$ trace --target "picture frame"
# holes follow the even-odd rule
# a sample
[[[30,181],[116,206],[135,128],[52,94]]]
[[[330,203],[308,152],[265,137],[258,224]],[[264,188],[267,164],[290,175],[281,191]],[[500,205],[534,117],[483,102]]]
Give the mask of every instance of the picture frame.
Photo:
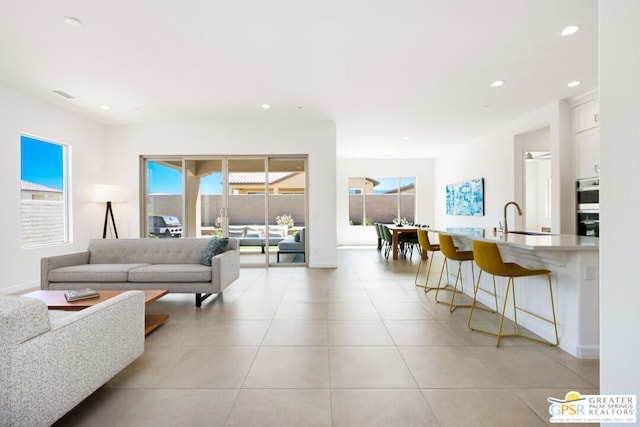
[[[475,216],[484,216],[484,178],[479,178],[466,181],[446,185],[446,215]]]

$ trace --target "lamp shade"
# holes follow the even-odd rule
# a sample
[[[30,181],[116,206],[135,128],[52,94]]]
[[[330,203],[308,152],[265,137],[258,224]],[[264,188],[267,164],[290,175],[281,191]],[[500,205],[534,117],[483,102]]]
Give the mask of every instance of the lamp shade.
[[[124,194],[122,186],[118,185],[94,185],[92,188],[92,202],[111,202],[115,203],[120,202],[124,202]]]

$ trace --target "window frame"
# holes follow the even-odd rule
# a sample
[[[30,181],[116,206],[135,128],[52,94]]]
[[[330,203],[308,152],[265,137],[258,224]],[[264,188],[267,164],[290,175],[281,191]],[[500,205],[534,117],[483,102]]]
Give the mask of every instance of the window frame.
[[[19,135],[20,150],[19,148],[20,165],[19,169],[20,195],[20,249],[25,250],[38,249],[40,248],[65,245],[72,243],[72,219],[70,179],[71,149],[71,145],[51,139],[23,132],[22,131]],[[25,240],[23,223],[24,219],[23,204],[24,190],[22,187],[22,181],[31,182],[23,178],[23,155],[25,154],[23,148],[23,138],[34,140],[38,142],[58,146],[61,148],[61,165],[62,193],[60,200],[62,203],[62,236],[61,240],[49,240],[39,241],[33,244],[25,244]],[[31,200],[48,201],[46,197],[34,194]],[[43,184],[35,183],[36,184],[47,186]]]
[[[363,226],[371,226],[376,222],[380,222],[371,217],[367,212],[367,197],[384,195],[384,193],[374,193],[372,190],[369,194],[366,190],[366,184],[367,180],[376,181],[380,179],[391,180],[395,180],[396,186],[394,190],[388,190],[387,193],[391,193],[395,191],[395,209],[394,218],[402,218],[402,194],[408,194],[404,192],[405,186],[402,185],[407,180],[411,180],[413,187],[411,193],[414,197],[412,218],[408,219],[411,222],[415,221],[417,203],[416,202],[416,187],[417,177],[413,176],[370,176],[351,176],[348,178],[349,216],[348,221],[350,226],[358,227]],[[353,223],[354,219],[351,214],[352,206],[352,196],[362,197],[362,216],[358,224]],[[362,181],[362,185],[358,188],[353,185],[358,181]]]

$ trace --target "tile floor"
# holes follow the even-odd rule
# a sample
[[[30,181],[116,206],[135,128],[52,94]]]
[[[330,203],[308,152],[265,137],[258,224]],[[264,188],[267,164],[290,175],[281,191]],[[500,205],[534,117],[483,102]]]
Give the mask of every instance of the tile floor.
[[[584,394],[597,394],[599,385],[598,360],[579,360],[559,349],[522,339],[506,338],[498,349],[493,337],[469,331],[466,325],[467,308],[461,308],[450,314],[447,306],[433,302],[433,291],[427,294],[413,285],[418,259],[385,260],[374,248],[342,248],[338,250],[338,269],[309,269],[301,267],[242,269],[240,279],[224,291],[224,295],[196,310],[193,295],[170,295],[150,305],[147,311],[170,314],[170,321],[147,337],[145,354],[60,420],[55,426],[382,426],[533,426],[549,424],[547,396],[561,398],[571,389]],[[494,323],[498,315],[480,312],[478,319]],[[438,281],[438,254],[430,280]]]

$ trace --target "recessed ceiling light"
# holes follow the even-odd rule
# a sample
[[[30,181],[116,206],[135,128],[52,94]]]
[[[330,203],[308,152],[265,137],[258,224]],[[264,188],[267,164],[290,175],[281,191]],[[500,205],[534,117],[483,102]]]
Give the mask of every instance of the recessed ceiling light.
[[[580,30],[580,25],[569,25],[562,30],[560,34],[562,36],[568,36],[575,33]]]
[[[571,88],[579,86],[582,83],[579,81],[573,81],[567,84],[567,86]]]
[[[262,103],[261,108],[266,109],[267,109],[271,108],[270,104],[265,104],[267,103],[263,104]]]
[[[505,84],[505,81],[503,80],[497,80],[491,83],[492,88],[493,87],[499,87]]]
[[[109,110],[112,108],[109,106],[105,105],[101,105],[100,108],[104,110]]]
[[[409,136],[405,136],[402,138],[404,141],[407,141],[411,138]]]
[[[64,22],[70,26],[75,27],[81,27],[83,26],[83,22],[77,18],[70,16],[66,16],[62,19],[64,19]]]

